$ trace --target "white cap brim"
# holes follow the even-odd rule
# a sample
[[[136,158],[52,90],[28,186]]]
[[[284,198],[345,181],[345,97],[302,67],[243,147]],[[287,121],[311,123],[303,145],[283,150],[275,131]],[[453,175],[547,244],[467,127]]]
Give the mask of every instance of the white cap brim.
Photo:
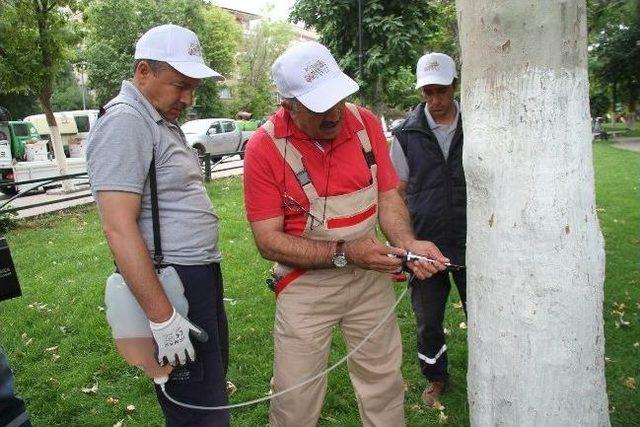
[[[212,78],[218,81],[226,79],[223,76],[207,66],[201,63],[197,62],[167,61],[169,62],[166,62],[179,72],[185,75],[185,76],[197,79],[208,78]]]
[[[453,81],[456,76],[450,78],[439,76],[427,76],[417,81],[416,89],[419,89],[427,85],[438,85],[447,86],[451,85]]]
[[[321,84],[317,86],[312,90],[302,95],[295,96],[302,104],[310,110],[317,113],[322,113],[328,110],[342,100],[359,90],[359,84],[342,72],[339,72],[336,76],[328,78]]]

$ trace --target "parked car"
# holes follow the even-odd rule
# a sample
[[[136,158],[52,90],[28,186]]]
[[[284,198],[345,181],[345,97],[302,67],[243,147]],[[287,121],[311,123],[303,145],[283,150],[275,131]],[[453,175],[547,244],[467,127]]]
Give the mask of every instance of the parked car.
[[[246,143],[253,132],[251,131],[242,131],[236,122],[232,119],[220,118],[211,118],[209,119],[201,119],[185,122],[181,127],[189,145],[195,149],[200,156],[210,152],[213,159],[217,161],[224,155],[228,153],[241,152],[240,157],[243,158],[243,154]]]

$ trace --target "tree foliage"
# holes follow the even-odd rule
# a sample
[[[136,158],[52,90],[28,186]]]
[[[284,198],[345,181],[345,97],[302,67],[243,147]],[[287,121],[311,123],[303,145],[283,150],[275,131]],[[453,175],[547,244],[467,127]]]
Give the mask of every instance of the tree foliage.
[[[600,115],[604,113],[603,108],[608,107],[615,110],[617,101],[621,101],[626,104],[628,112],[635,113],[640,91],[640,0],[616,0],[612,1],[598,0],[593,0],[588,3],[591,54],[590,59],[591,94],[593,110],[592,114]],[[608,94],[610,101],[605,100]]]
[[[239,67],[238,71],[239,81],[234,88],[232,107],[235,111],[245,111],[253,113],[255,117],[262,117],[272,112],[274,104],[273,88],[271,80],[271,66],[275,60],[286,48],[295,36],[289,24],[279,21],[261,21],[251,33],[245,36],[242,51],[239,56]]]
[[[52,85],[55,79],[63,70],[64,65],[74,57],[73,48],[78,40],[78,34],[72,18],[78,9],[77,1],[69,0],[65,1],[45,0],[4,0],[0,25],[0,93],[15,93],[50,94]]]
[[[204,24],[201,31],[198,31],[202,46],[209,65],[228,79],[232,79],[236,68],[236,56],[242,40],[242,31],[233,16],[218,7],[208,7],[203,9]],[[219,98],[218,93],[221,84],[204,78],[198,91],[197,104],[198,114],[202,117],[226,117],[230,115],[227,107]]]
[[[414,90],[412,84],[399,98],[397,90],[389,91],[390,87],[400,88],[392,81],[406,81],[407,69],[414,69],[418,58],[427,51],[441,51],[457,56],[455,40],[455,6],[453,1],[445,0],[410,2],[395,0],[362,0],[362,77],[359,73],[358,0],[296,0],[290,19],[304,21],[306,25],[314,27],[321,34],[321,42],[327,46],[339,61],[345,72],[359,81],[366,103],[372,105],[380,112],[382,103],[405,108],[409,105],[405,100],[412,97]]]
[[[51,105],[54,81],[62,71],[65,64],[74,57],[72,48],[78,41],[78,34],[75,30],[75,14],[80,8],[75,0],[5,0],[1,11],[0,30],[1,37],[0,42],[0,92],[9,93],[31,93],[37,95],[50,128],[53,148],[61,175],[67,174],[66,161],[62,145],[62,141]],[[63,189],[71,190],[71,182],[63,182]]]
[[[74,74],[72,65],[69,63],[64,68],[54,83],[54,89],[51,100],[52,108],[56,111],[75,110],[82,109],[82,90]]]
[[[86,59],[90,86],[95,93],[98,103],[103,104],[118,93],[122,81],[129,78],[133,75],[135,44],[141,35],[153,26],[170,23],[184,26],[193,30],[198,36],[203,48],[205,62],[214,69],[224,75],[231,75],[235,66],[235,55],[241,39],[241,29],[232,16],[217,7],[204,4],[202,0],[165,0],[160,2],[153,0],[98,0],[92,2],[85,15],[87,31],[86,46],[84,57]],[[218,105],[216,84],[205,80],[198,94],[198,101],[201,114],[211,114],[210,109]]]
[[[29,115],[40,113],[41,109],[36,96],[32,94],[18,94],[12,93],[10,94],[0,94],[0,106],[6,107],[11,113],[12,120],[19,120]]]

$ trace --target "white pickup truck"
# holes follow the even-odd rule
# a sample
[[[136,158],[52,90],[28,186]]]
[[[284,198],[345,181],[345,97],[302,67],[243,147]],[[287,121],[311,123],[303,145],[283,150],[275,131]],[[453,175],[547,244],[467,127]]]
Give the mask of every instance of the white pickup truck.
[[[242,131],[238,125],[234,120],[225,118],[211,118],[207,119],[199,119],[185,122],[181,127],[189,145],[197,150],[198,154],[202,156],[206,153],[210,153],[213,160],[217,161],[225,154],[235,152],[242,152],[239,157],[244,158],[243,154],[246,143],[254,131]]]
[[[0,180],[7,184],[15,182],[56,177],[61,175],[56,161],[49,158],[47,154],[47,144],[45,140],[39,140],[40,136],[35,128],[29,121],[14,121],[10,122],[0,122]],[[76,158],[67,158],[67,174],[86,172],[86,162],[80,152]],[[36,184],[26,184],[19,186],[12,185],[0,187],[0,191],[11,195],[34,186]]]

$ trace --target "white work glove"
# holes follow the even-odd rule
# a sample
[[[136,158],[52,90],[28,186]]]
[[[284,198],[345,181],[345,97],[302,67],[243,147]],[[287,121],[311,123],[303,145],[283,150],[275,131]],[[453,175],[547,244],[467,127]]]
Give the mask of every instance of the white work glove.
[[[201,342],[207,341],[208,337],[206,333],[201,329],[182,316],[174,309],[171,317],[166,321],[161,323],[149,322],[152,333],[157,345],[158,352],[157,357],[158,363],[162,366],[168,361],[172,366],[183,365],[188,361],[195,361],[195,351],[190,339],[190,332]]]

